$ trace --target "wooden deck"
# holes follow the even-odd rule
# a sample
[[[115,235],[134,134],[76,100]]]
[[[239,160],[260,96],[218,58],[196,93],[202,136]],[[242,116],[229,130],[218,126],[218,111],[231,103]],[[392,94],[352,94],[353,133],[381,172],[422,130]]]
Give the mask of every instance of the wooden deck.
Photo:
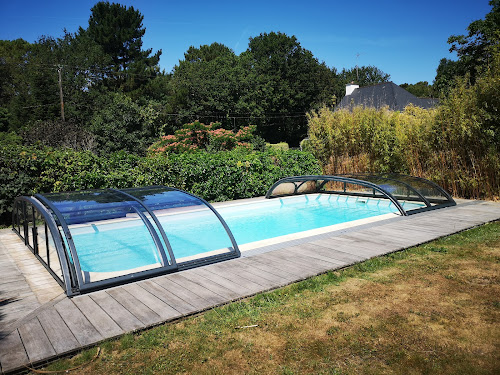
[[[1,372],[10,372],[48,360],[123,334],[173,320],[258,293],[277,288],[331,270],[341,268],[366,259],[420,244],[488,222],[500,219],[500,203],[461,200],[457,206],[405,217],[401,217],[291,242],[258,251],[251,251],[237,259],[149,279],[68,299],[58,285],[13,232],[7,229],[0,231],[0,366]]]

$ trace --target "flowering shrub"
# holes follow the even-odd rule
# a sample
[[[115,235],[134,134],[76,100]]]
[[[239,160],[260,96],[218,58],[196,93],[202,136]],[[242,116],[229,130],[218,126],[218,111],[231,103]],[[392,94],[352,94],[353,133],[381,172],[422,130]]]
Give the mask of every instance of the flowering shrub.
[[[231,150],[237,147],[252,148],[250,142],[254,136],[253,134],[256,129],[256,125],[250,125],[241,129],[235,133],[232,131],[220,128],[221,123],[212,123],[208,125],[196,121],[190,124],[186,124],[172,135],[161,136],[161,139],[150,146],[149,151],[153,153],[179,153],[200,150],[212,150],[216,151]]]

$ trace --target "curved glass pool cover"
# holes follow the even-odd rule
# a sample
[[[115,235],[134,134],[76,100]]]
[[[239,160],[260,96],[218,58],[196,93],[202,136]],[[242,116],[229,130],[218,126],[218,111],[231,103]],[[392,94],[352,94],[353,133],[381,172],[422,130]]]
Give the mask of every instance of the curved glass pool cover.
[[[387,199],[391,201],[401,214],[405,216],[442,207],[452,206],[456,204],[452,197],[441,187],[430,181],[422,178],[397,174],[344,174],[335,176],[327,175],[297,176],[283,178],[276,182],[267,192],[266,198],[271,198],[295,195],[317,193],[345,195],[362,197],[366,198]],[[405,210],[405,202],[412,202],[411,209]],[[416,209],[414,203],[418,204]]]
[[[37,194],[33,197],[20,197],[16,199],[13,214],[13,228],[63,287],[68,295],[72,295],[137,279],[211,263],[240,256],[238,247],[231,232],[223,219],[211,205],[202,199],[183,191],[161,186],[118,190],[113,189],[45,194]]]
[[[240,256],[239,248],[230,229],[219,213],[206,201],[189,193],[173,188],[162,186],[154,186],[119,190],[113,189],[44,194],[16,198],[13,211],[13,229],[66,291],[70,296],[130,281],[234,258]],[[389,200],[403,216],[455,204],[450,195],[430,181],[414,177],[398,175],[358,175],[287,177],[276,182],[268,191],[266,198],[315,193],[346,195]]]

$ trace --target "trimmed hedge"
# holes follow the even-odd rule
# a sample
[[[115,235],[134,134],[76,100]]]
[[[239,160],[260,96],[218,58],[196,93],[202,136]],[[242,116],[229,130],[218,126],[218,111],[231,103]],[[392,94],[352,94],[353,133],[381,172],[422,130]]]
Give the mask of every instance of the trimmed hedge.
[[[202,152],[183,154],[155,155],[148,157],[142,157],[122,152],[113,153],[106,157],[100,157],[90,152],[36,147],[26,147],[13,145],[0,148],[0,224],[8,224],[11,220],[12,203],[15,197],[22,195],[30,195],[41,192],[51,192],[109,188],[121,188],[152,185],[166,185],[188,191],[210,201],[223,201],[264,195],[269,187],[277,180],[285,176],[320,173],[319,163],[310,153],[292,150],[288,151],[271,150],[264,152],[252,152],[237,150],[212,153]]]

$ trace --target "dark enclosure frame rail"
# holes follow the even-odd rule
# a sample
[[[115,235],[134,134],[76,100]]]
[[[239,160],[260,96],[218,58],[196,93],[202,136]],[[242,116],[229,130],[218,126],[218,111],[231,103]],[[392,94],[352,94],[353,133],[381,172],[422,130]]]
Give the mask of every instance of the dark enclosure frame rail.
[[[134,207],[129,207],[145,225],[160,256],[161,266],[150,269],[137,271],[95,281],[89,281],[85,279],[78,253],[67,218],[59,209],[51,197],[55,194],[37,194],[32,197],[21,196],[15,199],[12,217],[12,228],[24,242],[25,244],[64,289],[68,297],[99,289],[145,278],[186,269],[239,257],[240,251],[232,233],[224,220],[211,204],[201,198],[189,193],[178,189],[162,186],[152,186],[141,188],[120,190],[116,189],[95,190],[74,193],[111,194],[123,200],[119,203],[132,203],[141,208],[144,212]],[[203,256],[178,262],[175,256],[167,234],[152,208],[148,206],[146,202],[132,195],[142,193],[146,194],[159,189],[164,192],[175,192],[192,201],[202,209],[213,214],[223,228],[229,239],[227,251],[219,254]],[[38,234],[39,228],[44,228],[45,237],[41,238]],[[57,270],[52,266],[55,262],[54,254],[57,254],[58,265]],[[56,251],[49,252],[49,235],[51,240],[51,249]]]
[[[405,216],[436,209],[457,205],[450,194],[433,182],[419,177],[397,174],[347,174],[343,175],[314,175],[286,177],[273,184],[266,194],[267,199],[295,195],[301,195],[315,193],[334,194],[370,198],[380,198],[390,200],[401,214]],[[409,210],[405,210],[404,205],[405,201],[421,203],[422,207]],[[372,190],[369,193],[365,191],[360,192],[347,190],[348,185],[360,186]],[[284,184],[293,184],[293,191],[283,193],[278,191],[279,186]],[[342,190],[326,189],[328,182],[337,182],[342,184]],[[316,182],[312,189],[310,185],[305,185],[310,182]],[[300,191],[304,186],[308,187]]]

